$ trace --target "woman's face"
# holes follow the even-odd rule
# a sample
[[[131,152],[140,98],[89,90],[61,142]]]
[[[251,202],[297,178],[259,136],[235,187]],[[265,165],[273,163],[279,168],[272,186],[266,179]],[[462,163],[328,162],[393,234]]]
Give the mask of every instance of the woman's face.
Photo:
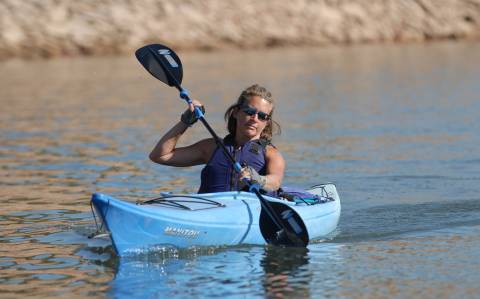
[[[267,124],[267,120],[262,120],[261,118],[266,115],[269,116],[271,112],[273,107],[271,103],[262,98],[258,96],[254,96],[248,100],[244,106],[238,108],[235,113],[236,123],[236,136],[238,137],[242,136],[250,140],[259,138],[263,130]],[[247,112],[242,111],[248,107]],[[256,113],[252,115],[248,115],[253,113],[256,112]]]

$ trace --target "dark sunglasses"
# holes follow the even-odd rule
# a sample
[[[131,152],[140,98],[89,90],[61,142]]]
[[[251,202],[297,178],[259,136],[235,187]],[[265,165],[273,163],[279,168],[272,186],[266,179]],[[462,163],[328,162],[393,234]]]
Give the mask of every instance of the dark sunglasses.
[[[262,121],[266,121],[270,119],[270,115],[264,112],[260,111],[259,111],[255,108],[248,106],[242,106],[241,105],[240,110],[250,116],[258,115],[258,119]]]

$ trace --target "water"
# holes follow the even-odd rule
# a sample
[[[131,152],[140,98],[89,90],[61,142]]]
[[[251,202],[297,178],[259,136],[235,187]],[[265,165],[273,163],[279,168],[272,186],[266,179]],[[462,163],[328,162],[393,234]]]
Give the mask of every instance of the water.
[[[165,249],[121,259],[115,257],[109,239],[88,239],[95,228],[89,205],[90,193],[99,191],[130,200],[150,198],[162,191],[193,192],[199,185],[199,167],[173,169],[148,162],[148,153],[165,130],[176,121],[184,108],[175,91],[149,76],[132,57],[62,59],[36,62],[8,61],[0,64],[0,188],[0,228],[0,297],[113,297],[120,298],[143,297],[204,297],[261,298],[265,297],[320,298],[475,298],[479,295],[480,219],[480,145],[478,111],[480,43],[459,42],[405,45],[370,45],[313,49],[282,49],[270,51],[239,51],[212,53],[179,53],[184,65],[184,86],[207,105],[207,119],[221,136],[225,133],[222,114],[243,88],[255,82],[269,86],[277,100],[276,116],[284,131],[275,141],[287,161],[285,184],[303,186],[330,181],[336,182],[342,201],[342,214],[339,226],[332,238],[309,246],[306,250],[262,247],[204,248],[192,250]],[[195,126],[182,138],[182,145],[208,136],[202,126]]]

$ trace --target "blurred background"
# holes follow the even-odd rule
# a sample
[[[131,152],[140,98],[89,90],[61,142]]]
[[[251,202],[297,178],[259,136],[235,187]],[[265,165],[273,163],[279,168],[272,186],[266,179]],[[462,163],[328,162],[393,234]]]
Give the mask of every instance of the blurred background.
[[[127,0],[76,1],[70,0],[30,0],[26,1],[2,0],[0,4],[0,58],[23,57],[29,58],[130,53],[141,45],[151,42],[164,42],[177,49],[208,50],[230,48],[239,48],[243,49],[309,45],[313,46],[339,44],[416,42],[446,39],[479,39],[480,17],[479,1],[474,0],[353,0],[299,0],[285,1],[263,0],[227,1],[209,0],[198,1],[154,0],[135,1]]]

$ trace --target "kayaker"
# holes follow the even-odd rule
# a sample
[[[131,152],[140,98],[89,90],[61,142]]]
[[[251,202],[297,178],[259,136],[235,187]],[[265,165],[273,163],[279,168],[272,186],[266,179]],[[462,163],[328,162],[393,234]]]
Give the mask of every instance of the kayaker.
[[[204,139],[185,147],[176,147],[178,140],[187,129],[197,121],[193,111],[193,105],[198,106],[204,111],[203,105],[197,100],[181,115],[181,119],[161,138],[150,154],[150,159],[154,162],[165,165],[183,167],[206,164],[201,173],[201,185],[198,193],[220,192],[244,189],[242,179],[246,178],[259,185],[262,190],[270,193],[279,189],[284,175],[285,162],[279,151],[271,144],[272,136],[280,127],[273,119],[274,103],[271,93],[264,87],[255,84],[243,90],[237,101],[226,110],[225,117],[229,134],[222,140],[227,149],[243,167],[240,174],[235,173],[232,163],[223,152],[221,148],[217,146],[213,138]]]

